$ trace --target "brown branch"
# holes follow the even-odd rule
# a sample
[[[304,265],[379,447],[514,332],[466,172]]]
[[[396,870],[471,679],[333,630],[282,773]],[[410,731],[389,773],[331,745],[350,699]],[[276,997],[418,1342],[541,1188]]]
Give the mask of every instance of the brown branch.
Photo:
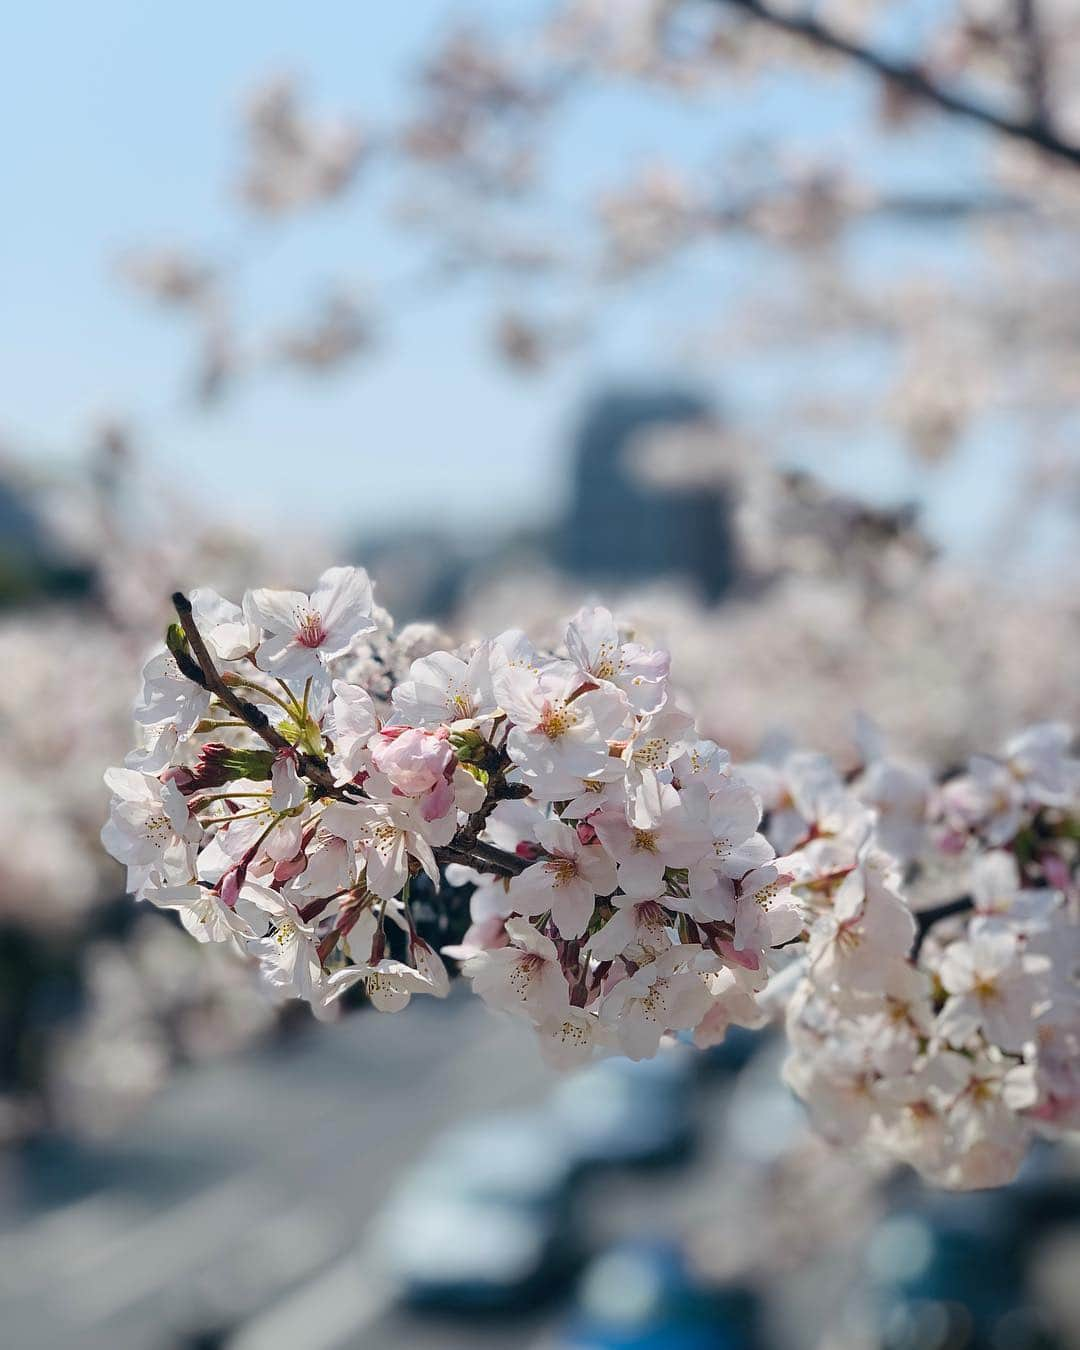
[[[974,909],[974,902],[971,896],[964,896],[920,911],[916,911],[914,915],[917,927],[916,935],[912,953],[913,958],[917,956],[927,935],[938,922],[944,919],[969,912]]]
[[[1041,20],[1037,7],[1037,0],[1016,0],[1017,28],[1022,50],[1019,73],[1028,97],[1030,114],[1034,118],[1045,121],[1048,105],[1048,87],[1045,50]]]
[[[433,849],[437,861],[443,864],[457,863],[483,873],[488,873],[508,880],[520,874],[529,863],[518,856],[486,845],[465,845],[458,847],[456,839],[450,845]]]
[[[202,675],[202,686],[212,693],[231,712],[240,719],[273,750],[295,752],[295,748],[273,725],[265,713],[254,704],[238,695],[226,682],[218,670],[195,620],[190,602],[182,592],[175,592],[171,598],[187,640]],[[353,799],[344,789],[336,785],[325,761],[309,754],[297,753],[298,771],[310,779],[322,794],[348,801]]]
[[[752,18],[830,52],[845,57],[939,109],[990,128],[1002,134],[1035,146],[1057,159],[1080,168],[1080,147],[1062,139],[1039,112],[1022,119],[1015,119],[982,104],[974,102],[936,82],[919,65],[895,59],[846,37],[808,13],[795,15],[776,10],[763,0],[717,0]]]
[[[176,654],[181,670],[194,682],[210,692],[274,751],[296,751],[258,707],[231,688],[218,670],[195,620],[190,602],[181,591],[171,598],[195,661],[182,652]],[[439,862],[457,862],[477,870],[508,878],[518,875],[528,863],[524,860],[475,838],[499,797],[516,795],[513,787],[504,783],[501,768],[493,779],[496,789],[491,798],[456,835],[450,845],[434,850]],[[310,779],[321,795],[356,804],[348,785],[337,785],[324,760],[312,755],[298,754],[297,772]]]

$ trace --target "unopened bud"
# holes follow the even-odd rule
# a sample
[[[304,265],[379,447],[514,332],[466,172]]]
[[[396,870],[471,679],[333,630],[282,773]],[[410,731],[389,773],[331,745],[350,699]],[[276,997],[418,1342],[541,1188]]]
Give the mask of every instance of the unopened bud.
[[[235,748],[221,743],[209,743],[203,747],[193,771],[190,785],[186,790],[190,792],[203,789],[219,787],[237,779],[260,781],[271,779],[274,755],[271,750]]]

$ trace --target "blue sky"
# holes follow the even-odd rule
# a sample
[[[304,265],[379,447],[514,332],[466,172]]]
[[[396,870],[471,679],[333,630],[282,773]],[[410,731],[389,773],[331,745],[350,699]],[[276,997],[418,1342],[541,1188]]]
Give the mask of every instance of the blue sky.
[[[0,440],[43,455],[76,454],[97,414],[129,414],[158,475],[223,507],[226,477],[237,474],[267,515],[302,514],[343,530],[378,531],[407,519],[443,523],[470,510],[479,497],[517,519],[558,510],[566,439],[581,400],[599,379],[681,373],[678,334],[723,304],[752,258],[734,248],[682,269],[619,305],[587,350],[537,378],[508,377],[487,355],[484,327],[492,298],[471,287],[420,299],[391,324],[378,353],[323,381],[281,374],[261,378],[209,415],[192,409],[181,395],[191,353],[183,322],[155,312],[116,283],[107,264],[124,246],[173,241],[250,255],[239,286],[244,314],[271,323],[301,313],[320,285],[342,277],[363,290],[416,274],[421,257],[382,214],[398,187],[382,175],[361,182],[347,205],[279,228],[248,223],[228,195],[240,99],[267,72],[286,70],[304,77],[314,105],[384,123],[403,112],[409,71],[435,31],[456,13],[511,12],[493,0],[461,10],[441,0],[413,0],[407,5],[303,3],[147,5],[146,0],[103,0],[83,6],[55,1],[8,8],[0,49],[0,154],[6,170],[5,246],[0,254],[0,364],[6,373]],[[636,91],[610,87],[571,109],[554,143],[555,198],[573,202],[674,145],[685,159],[706,162],[720,135],[794,125],[809,146],[824,142],[855,161],[866,151],[856,128],[870,88],[862,83],[823,85],[775,78],[748,95],[744,87],[724,91],[708,109],[643,98]],[[902,458],[840,447],[827,467],[839,481],[880,498],[922,492],[945,529],[974,534],[995,503],[977,463],[952,465],[936,488]],[[975,138],[950,142],[936,125],[891,164],[894,176],[949,182],[970,169]],[[962,519],[949,506],[960,494],[967,503]],[[695,372],[723,389],[714,371]],[[516,22],[534,6],[514,9]]]

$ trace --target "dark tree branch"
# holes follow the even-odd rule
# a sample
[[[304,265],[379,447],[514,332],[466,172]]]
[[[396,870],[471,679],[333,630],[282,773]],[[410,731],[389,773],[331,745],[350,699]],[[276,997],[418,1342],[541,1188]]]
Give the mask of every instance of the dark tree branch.
[[[174,654],[183,673],[214,696],[273,750],[297,752],[260,709],[229,686],[218,670],[195,620],[190,602],[182,592],[175,592],[172,601],[194,659],[182,652]],[[477,870],[508,878],[518,875],[527,864],[525,860],[478,840],[476,836],[495,803],[495,798],[478,812],[447,847],[434,850],[439,862],[457,862]],[[320,794],[353,804],[357,801],[346,785],[336,784],[326,762],[317,756],[297,753],[297,771],[313,783]],[[501,771],[496,779],[506,797],[514,795],[512,786],[503,784]]]
[[[835,54],[845,57],[913,95],[949,113],[985,126],[1002,134],[1035,146],[1061,161],[1080,168],[1080,147],[1062,140],[1039,111],[1024,119],[1015,119],[982,104],[974,102],[936,82],[919,65],[895,59],[851,39],[822,23],[811,14],[790,14],[773,9],[765,0],[718,0],[745,15]]]
[[[508,880],[520,874],[528,863],[515,855],[486,845],[476,845],[457,847],[456,841],[444,847],[433,849],[436,860],[443,864],[455,863]]]
[[[295,747],[280,734],[267,717],[255,704],[239,696],[226,682],[218,671],[194,618],[190,602],[182,592],[176,592],[171,598],[189,645],[203,677],[202,685],[236,716],[240,719],[273,750],[295,752]],[[322,793],[344,800],[351,800],[348,794],[336,785],[325,762],[311,755],[298,754],[298,768]]]
[[[1028,97],[1031,117],[1042,121],[1046,120],[1048,99],[1047,76],[1042,27],[1036,0],[1016,0],[1017,26],[1022,48],[1022,65],[1020,75]]]
[[[965,895],[951,901],[923,910],[915,912],[917,931],[912,956],[917,956],[929,932],[940,920],[969,912],[975,907],[972,897]]]

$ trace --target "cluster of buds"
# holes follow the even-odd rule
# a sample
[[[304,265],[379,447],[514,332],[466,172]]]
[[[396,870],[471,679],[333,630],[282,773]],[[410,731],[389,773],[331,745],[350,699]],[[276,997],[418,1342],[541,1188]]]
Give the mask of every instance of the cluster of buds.
[[[443,997],[450,989],[444,958],[460,962],[473,990],[492,1007],[525,1018],[535,1029],[544,1058],[571,1067],[603,1053],[649,1058],[669,1034],[718,1043],[730,1025],[762,1026],[786,999],[794,1054],[788,1077],[836,1138],[876,1138],[888,1107],[912,1122],[932,1110],[949,1161],[886,1141],[897,1154],[948,1184],[983,1184],[992,1165],[965,1169],[957,1163],[992,1098],[1025,1140],[1033,1121],[1076,1114],[1066,1046],[1075,1038],[1075,988],[1062,937],[1074,902],[1076,767],[1061,741],[1026,775],[1024,750],[1007,762],[1011,782],[1020,783],[1013,854],[982,850],[988,816],[1001,809],[986,774],[934,794],[920,775],[880,761],[853,785],[815,756],[773,771],[733,768],[727,753],[700,735],[670,687],[668,655],[632,640],[602,608],[583,609],[568,624],[560,648],[539,652],[520,630],[451,651],[428,649],[403,670],[365,572],[332,568],[311,592],[249,590],[240,606],[206,590],[174,596],[179,621],[145,669],[136,714],[141,741],[124,766],[106,774],[114,795],[104,843],[127,866],[130,890],[140,899],[175,911],[198,941],[227,943],[255,958],[264,983],[326,1015],[348,990],[361,990],[379,1011],[397,1011],[417,993]],[[923,924],[900,891],[897,854],[909,862],[933,835],[955,851],[969,846],[944,812],[962,813],[979,872],[1015,857],[1025,830],[1047,830],[1047,810],[1062,827],[1024,867],[1039,870],[1038,903],[1023,898],[1036,878],[1018,869],[1015,901],[998,893],[993,914],[980,910],[960,940],[917,942]],[[469,927],[453,943],[428,941],[419,912],[471,885]],[[954,1102],[932,1096],[926,1078],[943,1065],[968,1069]],[[1054,803],[1030,793],[1057,773]]]

